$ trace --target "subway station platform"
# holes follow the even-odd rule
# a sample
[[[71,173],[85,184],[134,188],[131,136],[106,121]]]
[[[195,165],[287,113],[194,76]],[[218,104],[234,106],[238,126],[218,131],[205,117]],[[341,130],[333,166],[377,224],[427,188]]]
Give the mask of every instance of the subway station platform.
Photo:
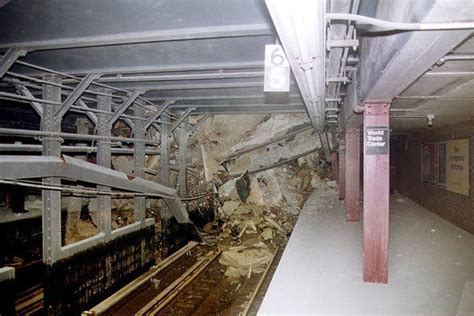
[[[288,243],[259,310],[259,315],[292,314],[326,314],[349,315],[365,314],[386,315],[474,315],[474,235],[466,232],[396,193],[390,197],[389,266],[389,277],[388,284],[363,283],[362,230],[362,223],[345,223],[344,204],[338,199],[336,190],[325,187],[315,190],[306,203]]]

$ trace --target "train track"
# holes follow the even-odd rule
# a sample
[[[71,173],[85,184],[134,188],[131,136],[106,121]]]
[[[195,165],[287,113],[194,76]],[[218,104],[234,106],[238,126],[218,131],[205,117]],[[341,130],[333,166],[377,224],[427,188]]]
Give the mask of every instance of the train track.
[[[134,315],[139,316],[149,315],[151,316],[156,315],[169,303],[189,284],[199,276],[212,262],[220,256],[220,252],[210,251],[204,258],[200,259],[190,268],[178,278],[157,296],[153,299],[145,306],[139,311]]]
[[[83,312],[82,316],[91,315],[188,315],[233,314],[246,315],[269,269],[271,262],[267,267],[266,271],[262,274],[255,274],[250,277],[244,277],[238,280],[232,279],[225,276],[226,267],[218,262],[221,252],[209,246],[192,242],[131,283],[98,305],[88,311]]]
[[[41,310],[45,307],[43,302],[44,298],[43,288],[38,288],[38,289],[27,295],[20,298],[16,302],[15,311],[17,316],[22,316],[33,315]]]

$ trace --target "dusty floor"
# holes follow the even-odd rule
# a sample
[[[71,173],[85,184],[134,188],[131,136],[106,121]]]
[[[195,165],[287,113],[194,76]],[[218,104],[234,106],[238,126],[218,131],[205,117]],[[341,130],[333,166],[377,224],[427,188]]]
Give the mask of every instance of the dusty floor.
[[[362,283],[362,223],[350,224],[344,221],[344,206],[337,198],[336,190],[325,187],[315,190],[306,203],[291,237],[259,311],[260,315],[275,314],[328,313],[344,315],[369,313],[383,315],[393,314],[456,315],[474,315],[474,236],[466,232],[401,196],[396,194],[391,196],[390,205],[389,281],[387,285]]]

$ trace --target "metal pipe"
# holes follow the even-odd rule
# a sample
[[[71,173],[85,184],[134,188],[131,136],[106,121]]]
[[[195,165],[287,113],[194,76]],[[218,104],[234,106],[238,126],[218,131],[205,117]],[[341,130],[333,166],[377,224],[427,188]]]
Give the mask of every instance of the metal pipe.
[[[446,30],[455,30],[474,29],[474,22],[449,22],[427,23],[411,23],[395,22],[383,20],[355,14],[335,13],[326,13],[326,20],[346,20],[353,21],[357,23],[373,25],[385,30],[416,31],[423,31]]]
[[[23,103],[35,102],[45,104],[49,104],[62,105],[62,103],[58,102],[49,101],[36,98],[33,98],[4,92],[0,92],[0,98],[3,99],[15,101],[24,101]],[[71,106],[71,109],[76,111],[77,112],[85,113],[87,112],[106,113],[103,111],[91,108],[86,108],[78,106]],[[142,118],[138,118],[134,116],[123,114],[119,117],[127,118],[143,120],[147,120]],[[18,84],[24,84],[23,82],[19,82]],[[113,112],[108,112],[108,114],[113,114]]]
[[[264,99],[267,97],[264,95],[245,95],[239,96],[235,95],[231,96],[232,95],[229,95],[225,96],[201,96],[179,97],[156,97],[150,98],[150,100],[155,101],[164,101],[168,99],[172,99],[172,98],[176,100],[176,102],[181,101],[197,101],[220,100],[235,100],[258,99]],[[291,94],[287,96],[289,97],[287,98],[297,98],[301,99],[300,95]]]
[[[15,85],[21,85],[29,88],[38,90],[42,90],[42,86],[36,85],[31,83],[25,82],[19,80],[7,78],[5,78],[1,80],[3,81]],[[84,96],[82,96],[81,99],[85,101],[94,102],[96,102],[96,100],[97,99]],[[61,95],[66,96],[70,95],[67,92],[63,91],[62,90]]]
[[[425,76],[437,77],[448,76],[472,76],[474,75],[474,71],[442,71],[444,72],[439,71],[435,72],[432,71],[425,73]]]
[[[404,95],[396,97],[397,101],[399,99],[406,99],[410,100],[411,99],[417,100],[422,99],[440,99],[459,100],[469,100],[474,99],[474,96],[459,97],[451,96],[436,95],[430,96],[402,96]]]
[[[140,196],[145,196],[151,198],[163,198],[175,200],[186,201],[200,199],[206,196],[207,192],[199,195],[184,197],[168,196],[168,195],[152,193],[123,192],[119,191],[105,191],[75,187],[67,186],[62,184],[60,185],[48,185],[37,183],[35,183],[23,180],[21,181],[4,179],[0,179],[0,183],[5,184],[15,185],[32,188],[67,192],[70,193],[94,195],[100,194],[109,195],[115,196],[121,198]]]
[[[344,47],[343,50],[342,59],[341,57],[340,67],[338,72],[340,77],[344,75],[344,73],[348,59],[349,47]],[[346,38],[350,38],[352,34],[354,31],[354,26],[348,21],[347,27]],[[358,0],[354,0],[352,3],[351,13],[357,13],[358,7],[359,9],[360,1]],[[335,96],[340,98],[341,82],[337,83],[336,89]]]
[[[294,106],[304,106],[304,103],[280,103],[282,104],[276,103],[263,103],[257,104],[259,103],[248,104],[244,103],[230,104],[219,104],[213,103],[215,104],[174,104],[170,106],[174,110],[181,110],[189,108],[204,108],[223,107],[221,108],[238,106],[241,107],[248,107],[271,106],[289,106],[287,107]]]
[[[20,64],[24,66],[38,70],[55,74],[62,76],[79,81],[81,80],[81,78],[65,73],[53,70],[22,61],[17,60],[16,63]],[[120,92],[127,93],[128,95],[129,91],[119,88],[99,83],[95,82],[91,84],[96,85],[105,88],[114,90]]]
[[[24,66],[43,71],[55,74],[69,78],[80,82],[82,79],[78,77],[64,73],[56,71],[43,67],[32,64],[22,61],[15,61]],[[131,93],[127,90],[111,86],[93,81],[90,85],[94,85],[108,89],[114,90],[120,92],[126,93],[128,95]],[[157,107],[152,102],[140,96],[137,98],[151,105]],[[114,95],[106,95],[115,98],[119,98],[123,100],[126,96],[122,97]],[[174,117],[178,117],[170,112],[168,114]],[[86,96],[81,98],[85,100]],[[38,89],[42,89],[42,87],[38,87]],[[93,98],[89,100],[95,101]],[[99,93],[92,92],[98,95]],[[65,86],[69,89],[71,87]],[[39,78],[34,80],[40,80]],[[147,109],[151,111],[153,109]],[[138,102],[133,102],[136,103]]]
[[[57,137],[66,139],[85,140],[106,140],[117,141],[127,143],[141,142],[145,142],[146,144],[159,145],[160,141],[144,139],[129,138],[123,137],[118,137],[112,136],[110,137],[94,135],[82,134],[66,133],[62,132],[58,133],[32,130],[14,129],[6,128],[0,128],[0,134],[3,135],[24,136],[27,137]]]
[[[18,96],[20,95],[4,92],[0,92],[0,97],[3,97],[11,99],[16,99],[25,101],[29,101],[46,104],[62,105],[62,103],[61,102],[51,101],[40,99],[23,96]]]
[[[73,87],[61,84],[53,83],[49,81],[41,79],[39,79],[25,75],[20,74],[13,72],[9,71],[5,73],[12,77],[21,78],[19,79],[29,80],[37,83],[46,84],[54,86],[60,87],[67,90],[74,90],[75,88]],[[119,96],[111,94],[96,91],[86,89],[83,93],[95,94],[93,95],[111,96],[109,97],[124,99],[124,97]]]
[[[470,60],[474,60],[474,54],[449,54],[440,59],[440,61],[457,61]]]
[[[253,78],[264,77],[264,71],[242,72],[220,72],[210,73],[176,74],[156,75],[126,76],[104,77],[97,80],[100,82],[135,82],[158,81],[190,80],[218,79],[241,78]]]
[[[0,144],[0,152],[42,152],[42,145],[28,144]],[[65,153],[88,153],[97,152],[97,147],[93,146],[66,146],[61,146],[61,151]],[[134,149],[130,148],[112,148],[111,151],[114,154],[134,154]],[[159,150],[146,150],[146,154],[151,155],[159,155]]]

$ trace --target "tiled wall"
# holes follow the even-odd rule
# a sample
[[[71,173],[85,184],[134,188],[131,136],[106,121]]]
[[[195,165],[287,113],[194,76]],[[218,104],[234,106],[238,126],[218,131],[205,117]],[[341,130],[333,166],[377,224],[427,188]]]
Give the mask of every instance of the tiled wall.
[[[396,174],[397,188],[399,192],[427,209],[435,213],[470,233],[474,233],[474,199],[473,195],[474,187],[474,170],[473,166],[474,160],[474,123],[466,123],[468,124],[426,130],[415,135],[408,135],[406,139],[403,135],[395,144],[392,162],[396,167]],[[465,196],[448,191],[434,184],[423,182],[421,180],[421,144],[425,143],[443,141],[461,138],[470,138],[470,186],[471,184],[470,196]]]

